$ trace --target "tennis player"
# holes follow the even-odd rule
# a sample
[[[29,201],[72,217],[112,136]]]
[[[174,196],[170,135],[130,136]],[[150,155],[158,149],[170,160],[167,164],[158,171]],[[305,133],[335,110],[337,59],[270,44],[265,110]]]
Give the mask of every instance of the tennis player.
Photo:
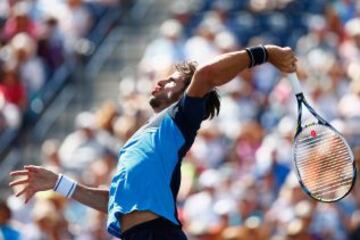
[[[283,48],[275,45],[260,45],[242,50],[223,54],[203,65],[198,67],[192,62],[187,62],[176,66],[175,72],[165,79],[159,80],[151,93],[150,104],[156,114],[127,141],[120,151],[117,172],[113,178],[110,188],[105,190],[92,188],[79,184],[66,176],[58,174],[39,166],[26,166],[21,170],[11,172],[10,176],[24,176],[10,183],[11,187],[19,185],[23,187],[16,195],[24,195],[26,203],[36,192],[52,189],[66,196],[74,199],[92,208],[108,213],[107,228],[110,234],[125,240],[183,240],[187,239],[181,227],[176,208],[176,199],[180,184],[180,170],[181,160],[192,145],[202,121],[209,119],[217,115],[220,109],[220,102],[215,88],[229,82],[244,70],[266,62],[271,63],[281,71],[288,73],[296,71],[296,58],[292,50],[288,47]]]

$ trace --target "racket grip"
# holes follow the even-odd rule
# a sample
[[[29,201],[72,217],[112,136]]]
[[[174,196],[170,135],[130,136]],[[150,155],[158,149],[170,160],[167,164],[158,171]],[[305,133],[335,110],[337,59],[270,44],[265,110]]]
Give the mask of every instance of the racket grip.
[[[288,74],[288,79],[289,79],[293,90],[295,94],[303,93],[302,92],[302,91],[299,80],[298,79],[296,72]]]

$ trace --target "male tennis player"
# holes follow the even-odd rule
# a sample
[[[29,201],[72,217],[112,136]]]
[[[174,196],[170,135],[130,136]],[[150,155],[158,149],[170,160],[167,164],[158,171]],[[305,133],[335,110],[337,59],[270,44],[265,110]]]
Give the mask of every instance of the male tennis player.
[[[284,48],[272,45],[251,47],[241,51],[229,52],[218,57],[199,67],[190,62],[176,65],[176,71],[167,78],[159,80],[151,93],[150,104],[156,114],[150,121],[137,131],[120,150],[117,172],[113,179],[109,190],[96,189],[87,187],[77,183],[64,175],[54,173],[42,167],[36,166],[26,166],[21,170],[10,173],[11,176],[23,176],[23,178],[11,182],[10,186],[20,185],[24,188],[15,195],[24,195],[26,203],[36,192],[52,189],[66,196],[74,199],[92,208],[108,213],[108,219],[107,228],[110,233],[125,240],[182,240],[186,239],[177,216],[176,205],[176,198],[180,184],[180,170],[181,160],[192,145],[202,121],[218,114],[220,107],[218,96],[214,88],[228,82],[245,69],[267,62],[271,63],[281,71],[288,73],[295,71],[296,58],[292,50],[288,47]]]

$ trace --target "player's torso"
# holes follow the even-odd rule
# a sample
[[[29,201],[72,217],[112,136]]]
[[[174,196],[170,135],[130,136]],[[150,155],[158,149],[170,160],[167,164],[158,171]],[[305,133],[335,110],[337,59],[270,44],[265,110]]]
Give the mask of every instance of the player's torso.
[[[179,152],[185,142],[181,132],[177,127],[176,124],[168,113],[170,108],[154,116],[150,121],[138,130],[125,144],[119,152],[118,171],[126,171],[128,175],[133,174],[142,176],[153,175],[157,178],[160,173],[164,180],[171,180],[170,178],[175,166],[183,156]]]

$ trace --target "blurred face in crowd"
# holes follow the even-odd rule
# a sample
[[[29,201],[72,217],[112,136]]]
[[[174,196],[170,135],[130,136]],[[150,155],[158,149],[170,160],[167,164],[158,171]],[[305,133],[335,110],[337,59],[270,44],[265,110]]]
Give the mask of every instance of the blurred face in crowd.
[[[16,16],[16,26],[19,32],[25,32],[27,29],[29,25],[29,20],[28,16],[24,15],[18,15],[20,16]]]
[[[16,71],[17,70],[11,69],[7,69],[9,70],[5,70],[2,81],[4,84],[9,85],[16,84],[18,81],[18,77]]]
[[[155,112],[158,112],[169,106],[180,98],[181,95],[184,91],[186,87],[186,82],[185,77],[180,74],[180,73],[176,71],[168,77],[159,80],[155,85],[151,93],[151,97],[149,103]]]
[[[20,62],[24,62],[28,59],[28,55],[25,49],[19,49],[16,53],[18,61]]]
[[[353,39],[356,45],[356,46],[360,48],[360,34],[358,34],[354,36]]]
[[[6,202],[0,201],[0,225],[5,224],[8,222],[11,216],[11,214],[10,210],[6,204],[4,203]]]
[[[68,5],[71,7],[77,7],[81,5],[82,4],[82,0],[68,0]]]

